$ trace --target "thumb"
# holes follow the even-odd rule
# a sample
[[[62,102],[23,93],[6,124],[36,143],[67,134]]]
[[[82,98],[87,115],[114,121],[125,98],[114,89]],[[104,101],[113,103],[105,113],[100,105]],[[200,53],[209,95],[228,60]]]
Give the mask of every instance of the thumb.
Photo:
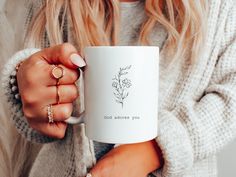
[[[78,68],[79,67],[84,67],[86,64],[84,60],[79,54],[75,47],[72,44],[68,43],[63,43],[65,44],[58,45],[48,48],[43,49],[42,51],[37,54],[44,59],[50,64],[61,64],[69,68],[74,69]]]

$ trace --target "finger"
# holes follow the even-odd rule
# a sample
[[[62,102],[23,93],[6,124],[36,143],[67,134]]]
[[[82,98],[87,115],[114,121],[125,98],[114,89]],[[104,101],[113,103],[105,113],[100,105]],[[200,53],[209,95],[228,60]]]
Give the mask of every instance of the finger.
[[[30,126],[37,131],[44,135],[48,136],[52,138],[60,139],[64,138],[67,126],[68,125],[64,122],[59,122],[49,123],[41,122],[29,121]]]
[[[48,90],[46,94],[48,95],[47,98],[48,98],[46,103],[44,104],[51,104],[49,103],[57,104],[59,101],[59,104],[66,103],[72,103],[79,95],[78,89],[77,88],[75,84],[71,85],[65,85],[51,86],[46,90]]]
[[[50,65],[44,61],[40,60],[37,58],[33,58],[30,63],[26,63],[27,66],[23,66],[26,68],[23,74],[24,74],[23,76],[20,72],[21,75],[17,75],[17,79],[24,78],[24,82],[19,82],[19,84],[22,83],[27,83],[27,86],[32,87],[49,86],[56,85],[59,80],[59,84],[65,85],[70,84],[74,84],[78,79],[80,75],[80,70],[76,69],[71,69],[66,67],[62,65],[58,65],[58,67],[62,67],[63,71],[63,77],[58,80],[53,77],[52,72],[54,71],[52,71],[55,67],[55,65]],[[39,60],[37,61],[33,61],[33,59],[35,60]],[[21,87],[25,88],[24,86]]]
[[[49,122],[48,115],[48,106],[40,107],[36,106],[32,106],[29,108],[24,108],[24,116],[28,119],[26,120],[31,120],[37,122]],[[52,111],[51,109],[53,116],[53,120],[56,122],[60,121],[64,121],[70,117],[72,113],[73,109],[73,107],[72,103],[68,103],[64,104],[52,105]]]
[[[62,78],[57,81],[58,80],[54,78],[52,74],[53,71],[52,71],[55,67],[55,65],[48,65],[46,70],[44,71],[48,74],[44,74],[42,80],[45,80],[47,85],[50,86],[52,86],[58,84],[63,85],[74,84],[78,79],[80,75],[80,74],[79,70],[75,69],[71,69],[66,67],[62,65],[58,65],[58,66],[63,68],[63,72],[64,74]]]
[[[72,113],[73,109],[73,107],[72,103],[68,103],[64,104],[52,105],[52,109],[53,117],[54,121],[64,121],[70,117]],[[46,121],[48,122],[48,112],[47,114],[48,109],[46,106],[45,113],[46,111],[46,116],[43,117],[46,117]]]
[[[72,44],[66,43],[63,44],[54,46],[54,47],[47,48],[37,53],[37,57],[38,56],[44,59],[50,64],[62,64],[69,68],[74,69],[79,68],[77,67],[82,67],[86,65],[85,62],[79,54],[75,47]]]
[[[43,109],[46,105],[53,104],[58,104],[71,103],[76,100],[77,97],[78,99],[79,93],[77,87],[74,83],[70,85],[62,85],[45,87],[38,87],[37,89],[27,88],[22,92],[21,93],[21,98],[23,105],[24,110],[29,111],[33,110],[32,116],[28,117],[33,117],[35,109],[39,109],[37,108]]]

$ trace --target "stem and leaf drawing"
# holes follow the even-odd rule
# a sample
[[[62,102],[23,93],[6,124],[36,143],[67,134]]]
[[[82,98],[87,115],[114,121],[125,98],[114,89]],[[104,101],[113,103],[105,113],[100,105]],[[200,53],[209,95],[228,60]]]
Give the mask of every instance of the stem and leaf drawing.
[[[128,89],[129,88],[132,86],[131,81],[126,77],[124,76],[128,74],[128,71],[131,67],[131,65],[128,66],[123,68],[120,68],[118,74],[114,76],[112,84],[112,88],[113,86],[115,90],[113,93],[116,98],[116,102],[122,105],[122,109],[123,107],[125,98],[128,97],[129,94]]]

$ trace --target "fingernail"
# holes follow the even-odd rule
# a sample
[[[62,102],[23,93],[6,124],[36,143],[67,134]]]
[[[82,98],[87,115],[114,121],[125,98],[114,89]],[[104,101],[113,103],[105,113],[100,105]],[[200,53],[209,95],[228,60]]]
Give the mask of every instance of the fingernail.
[[[76,66],[81,67],[85,66],[86,64],[83,58],[79,55],[74,53],[74,55],[73,53],[70,57],[71,62],[76,65]]]

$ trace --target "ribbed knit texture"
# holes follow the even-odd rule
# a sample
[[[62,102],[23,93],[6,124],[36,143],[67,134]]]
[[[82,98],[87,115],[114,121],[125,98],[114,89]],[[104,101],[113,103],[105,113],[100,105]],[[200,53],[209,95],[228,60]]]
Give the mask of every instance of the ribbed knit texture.
[[[194,65],[189,65],[189,55],[187,54],[184,58],[180,58],[171,72],[166,72],[166,68],[170,52],[164,44],[166,33],[162,26],[157,23],[151,35],[151,44],[161,47],[160,58],[160,63],[159,116],[159,134],[156,140],[162,151],[165,163],[163,168],[152,173],[152,175],[164,177],[213,177],[217,176],[216,162],[216,153],[236,137],[236,24],[236,3],[232,0],[209,0],[209,13],[207,41],[204,44],[204,52],[202,56],[198,58]],[[88,140],[84,133],[84,125],[70,126],[67,131],[66,137],[62,140],[44,145],[39,154],[31,171],[30,177],[56,176],[58,177],[71,176],[73,177],[84,176],[96,161],[94,150],[94,142]],[[17,61],[28,57],[35,49],[27,49],[13,56],[4,67],[2,81],[5,91],[6,102],[12,111],[12,115],[8,115],[13,119],[18,131],[29,140],[43,143],[51,141],[53,139],[39,135],[27,126],[19,105],[14,104],[8,85],[10,72],[14,70],[14,66]],[[122,5],[121,10],[122,10],[121,37],[120,45],[137,45],[137,39],[140,25],[145,16],[142,2],[131,6]],[[96,149],[97,154],[103,155],[102,149],[109,147],[105,144],[104,147]],[[96,147],[103,146],[97,143]]]

